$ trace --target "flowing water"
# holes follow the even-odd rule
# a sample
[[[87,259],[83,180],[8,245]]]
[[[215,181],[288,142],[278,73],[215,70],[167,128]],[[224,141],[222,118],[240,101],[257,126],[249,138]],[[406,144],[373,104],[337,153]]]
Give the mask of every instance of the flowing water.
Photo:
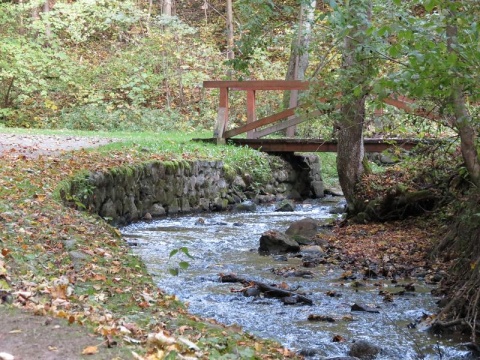
[[[269,256],[260,256],[257,251],[261,234],[270,228],[285,231],[292,222],[307,217],[326,219],[331,217],[328,204],[319,202],[299,205],[295,212],[275,212],[273,207],[262,208],[252,213],[214,213],[179,216],[148,222],[132,224],[122,229],[122,233],[133,249],[144,261],[160,288],[188,303],[191,312],[229,325],[237,324],[259,337],[275,339],[287,347],[310,354],[309,359],[321,359],[326,356],[345,356],[352,341],[363,339],[381,346],[384,352],[376,359],[459,359],[466,354],[465,350],[455,345],[455,340],[447,337],[436,337],[418,329],[411,329],[407,326],[423,315],[436,312],[435,299],[430,296],[430,288],[419,279],[415,285],[416,291],[409,295],[395,297],[394,302],[385,303],[378,290],[395,292],[400,290],[386,280],[379,289],[378,281],[366,281],[363,287],[353,287],[354,281],[340,280],[341,270],[328,265],[307,269],[315,272],[312,278],[283,277],[275,274],[272,269],[301,266],[301,259],[289,257],[287,261]],[[286,283],[292,288],[298,288],[313,300],[314,305],[285,305],[277,299],[244,297],[242,293],[231,292],[232,288],[239,289],[242,285],[219,282],[219,273],[234,273],[241,277],[268,283]],[[378,307],[379,313],[351,312],[352,303],[366,304],[372,307]],[[176,266],[180,260],[188,261],[190,265],[188,269],[180,271],[178,276],[171,275],[168,269]],[[186,246],[195,259],[189,259],[183,254],[169,258],[170,251]],[[335,322],[314,322],[306,320],[310,314],[334,317]],[[335,335],[340,335],[346,342],[332,342]],[[326,291],[334,291],[342,297],[329,297]]]

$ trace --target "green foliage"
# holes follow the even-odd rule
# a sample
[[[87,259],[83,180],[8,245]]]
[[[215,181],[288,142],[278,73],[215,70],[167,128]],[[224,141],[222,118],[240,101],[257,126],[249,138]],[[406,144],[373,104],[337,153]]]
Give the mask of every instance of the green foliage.
[[[72,64],[67,55],[58,48],[44,48],[41,44],[18,37],[12,37],[0,43],[0,120],[9,125],[18,124],[17,119],[22,118],[19,109],[38,107],[44,108],[48,106],[48,95],[49,91],[67,86],[73,75]]]
[[[170,275],[171,274],[175,276],[178,276],[180,270],[186,270],[191,265],[186,261],[179,261],[177,265],[179,266],[169,268]],[[184,254],[187,258],[191,259],[195,259],[194,258],[189,252],[188,248],[186,247],[181,247],[171,251],[169,255],[169,259],[177,255]]]
[[[320,157],[321,169],[322,179],[326,188],[335,187],[339,187],[338,179],[338,175],[336,161],[336,153],[318,153],[319,159]]]
[[[252,64],[259,52],[272,54],[268,49],[274,47],[284,47],[288,49],[291,41],[289,35],[293,33],[285,30],[285,24],[291,24],[295,22],[296,11],[292,4],[258,0],[253,1],[247,0],[239,0],[235,2],[235,14],[239,17],[238,32],[242,34],[240,38],[236,43],[237,50],[235,59],[229,61],[235,70],[248,75],[252,74],[253,69]],[[283,55],[288,56],[285,52]]]
[[[134,130],[187,129],[193,126],[211,126],[211,120],[215,115],[214,105],[201,90],[202,81],[214,77],[221,59],[215,60],[220,54],[207,43],[196,38],[196,30],[173,17],[153,17],[146,21],[146,14],[133,3],[113,0],[104,0],[99,2],[83,1],[71,3],[58,3],[48,12],[39,11],[37,19],[30,14],[40,3],[32,2],[22,8],[14,5],[3,5],[10,16],[0,16],[0,22],[6,26],[0,32],[0,122],[10,126],[37,127],[70,127],[74,129],[125,129]],[[7,33],[15,35],[11,37],[5,37]]]
[[[221,149],[220,159],[221,157],[223,159],[230,169],[235,169],[235,172],[240,173],[247,173],[251,175],[254,183],[265,183],[271,179],[271,168],[269,164],[270,159],[267,154],[258,152],[245,147],[226,146]]]
[[[60,128],[66,128],[75,130],[104,131],[150,131],[155,132],[176,130],[183,131],[191,131],[192,129],[188,124],[183,121],[181,115],[175,110],[166,110],[142,108],[138,109],[132,108],[114,108],[101,105],[91,104],[62,111],[59,116],[50,120],[46,123],[49,127]]]
[[[30,25],[30,30],[39,33],[44,32],[48,28],[53,36],[62,43],[69,43],[77,45],[88,41],[109,38],[111,39],[120,37],[126,40],[132,40],[132,33],[128,31],[132,25],[136,25],[141,26],[140,21],[146,16],[134,3],[130,1],[102,0],[98,1],[80,0],[72,3],[67,3],[57,2],[53,8],[48,12],[42,12],[39,20],[33,21]],[[34,1],[30,7],[39,6]]]
[[[445,108],[445,103],[451,95],[453,80],[461,82],[467,94],[473,99],[479,99],[478,83],[479,85],[480,55],[478,45],[480,29],[477,19],[480,9],[478,2],[466,1],[460,8],[458,3],[449,1],[431,0],[424,3],[424,12],[415,11],[416,7],[408,8],[397,7],[398,20],[382,27],[382,33],[389,35],[395,34],[395,39],[387,51],[390,56],[403,64],[383,79],[382,84],[385,90],[407,92],[416,97],[429,97],[435,99],[440,106]],[[448,24],[455,25],[457,29],[456,43],[454,53],[448,50],[445,28]]]

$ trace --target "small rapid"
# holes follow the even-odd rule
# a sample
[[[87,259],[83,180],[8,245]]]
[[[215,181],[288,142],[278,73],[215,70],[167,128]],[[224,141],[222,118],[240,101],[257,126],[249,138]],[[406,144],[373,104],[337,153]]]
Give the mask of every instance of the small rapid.
[[[282,258],[258,255],[259,239],[262,233],[271,229],[285,231],[292,222],[308,217],[320,220],[326,220],[332,217],[329,211],[332,204],[319,201],[298,205],[295,212],[275,212],[273,206],[267,206],[248,213],[210,213],[168,217],[155,221],[135,223],[121,229],[123,236],[132,246],[133,251],[141,257],[160,288],[188,303],[191,312],[229,325],[238,324],[247,331],[263,338],[273,339],[290,348],[307,354],[309,359],[320,359],[330,356],[345,356],[353,340],[364,339],[379,346],[384,350],[376,359],[460,359],[467,352],[455,345],[456,339],[436,337],[418,329],[410,329],[408,325],[425,314],[436,312],[435,298],[430,295],[431,288],[421,280],[415,281],[415,293],[397,297],[394,302],[384,302],[378,290],[395,291],[396,284],[380,280],[362,281],[362,287],[357,287],[355,282],[341,279],[342,270],[331,265],[321,265],[311,269],[313,276],[305,278],[279,276],[275,270],[301,267],[302,259],[295,257]],[[290,287],[303,292],[313,301],[314,306],[298,305],[288,306],[273,298],[261,298],[246,297],[230,290],[241,288],[240,284],[223,283],[219,281],[219,273],[233,273],[239,276],[261,282],[278,284],[284,282]],[[352,312],[351,307],[355,302],[378,308],[379,313]],[[169,269],[178,265],[178,261],[186,261],[191,265],[176,276],[169,274]],[[335,322],[316,322],[307,320],[311,314],[332,317]],[[189,259],[181,252],[170,258],[171,251],[185,246],[194,259]],[[334,338],[346,340],[335,343]],[[331,297],[328,292],[341,295]]]

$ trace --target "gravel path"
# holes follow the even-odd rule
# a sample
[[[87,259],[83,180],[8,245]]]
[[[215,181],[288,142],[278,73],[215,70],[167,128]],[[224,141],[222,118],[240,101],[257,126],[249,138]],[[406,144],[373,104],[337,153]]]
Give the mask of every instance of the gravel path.
[[[21,135],[6,133],[0,133],[0,158],[7,155],[17,157],[35,158],[41,155],[53,155],[61,153],[65,151],[70,151],[99,146],[114,142],[114,140],[110,139],[91,137],[68,136],[60,135]]]

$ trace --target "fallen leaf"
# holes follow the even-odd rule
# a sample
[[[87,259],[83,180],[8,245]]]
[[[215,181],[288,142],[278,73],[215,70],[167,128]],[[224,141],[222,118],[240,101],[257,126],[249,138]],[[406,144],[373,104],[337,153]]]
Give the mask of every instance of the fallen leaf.
[[[88,346],[82,351],[82,355],[92,355],[98,353],[98,347],[96,346]]]
[[[147,341],[152,344],[165,344],[169,345],[174,344],[176,343],[176,339],[173,337],[168,335],[163,331],[159,331],[161,332],[148,334],[148,336]]]
[[[40,202],[43,202],[45,200],[46,196],[46,194],[34,194],[33,198],[34,196],[34,200],[35,199]]]

